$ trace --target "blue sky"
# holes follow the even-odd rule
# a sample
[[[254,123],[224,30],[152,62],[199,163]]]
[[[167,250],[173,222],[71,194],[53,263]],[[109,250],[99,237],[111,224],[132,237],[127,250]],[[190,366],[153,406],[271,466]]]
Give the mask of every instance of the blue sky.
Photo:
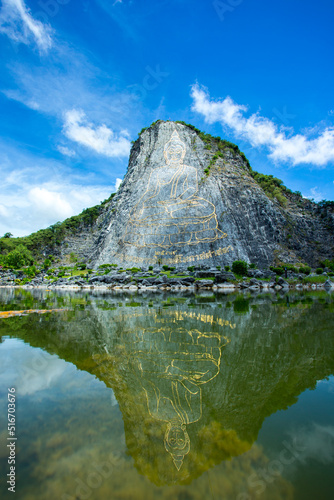
[[[25,235],[59,221],[101,201],[117,188],[126,171],[131,141],[136,139],[139,131],[158,119],[184,120],[207,132],[236,142],[249,159],[253,169],[280,177],[288,187],[316,200],[334,199],[334,98],[333,31],[334,7],[330,0],[252,0],[140,0],[3,0],[0,4],[0,176],[0,235],[10,230],[15,236]]]

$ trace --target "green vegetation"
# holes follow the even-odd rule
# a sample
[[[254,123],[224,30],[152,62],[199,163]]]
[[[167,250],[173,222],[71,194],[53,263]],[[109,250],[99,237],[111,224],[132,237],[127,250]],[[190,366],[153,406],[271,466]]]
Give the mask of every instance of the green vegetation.
[[[319,275],[323,274],[323,268],[321,267],[316,269],[316,274]]]
[[[249,300],[248,300],[243,297],[238,297],[234,300],[233,304],[233,308],[234,312],[242,314],[247,313],[249,310]]]
[[[326,282],[328,278],[326,275],[320,275],[316,276],[310,276],[306,277],[303,279],[303,283],[308,284],[322,284]]]
[[[320,266],[323,268],[328,268],[332,271],[334,271],[334,259],[332,260],[327,259],[325,260],[320,262]],[[334,203],[334,202],[330,202],[330,203]]]
[[[310,267],[306,265],[295,265],[287,263],[281,263],[280,265],[276,266],[270,266],[270,269],[278,275],[281,276],[284,274],[286,267],[288,272],[289,271],[296,273],[300,273],[308,275],[311,271]]]
[[[277,178],[272,175],[261,174],[255,171],[251,170],[250,174],[253,178],[259,185],[264,191],[269,198],[276,199],[284,208],[287,204],[287,200],[286,193],[292,193],[292,191],[285,187],[282,180]]]
[[[51,265],[51,260],[49,259],[45,259],[44,262],[43,266],[45,270],[49,269]]]
[[[24,266],[30,266],[35,263],[31,251],[27,249],[27,247],[22,244],[19,244],[11,250],[7,255],[0,255],[0,264],[6,267],[15,268],[13,269],[18,269]]]
[[[165,271],[174,271],[175,269],[175,267],[171,267],[167,265],[163,265],[162,267],[164,270]]]
[[[113,264],[105,263],[107,264],[103,264],[99,266],[98,267],[99,271],[101,268],[101,270],[109,268],[113,268],[117,267],[117,264]]]
[[[111,201],[115,194],[114,192],[109,198],[105,200],[99,205],[83,210],[79,215],[71,217],[62,222],[59,222],[45,229],[40,230],[28,236],[15,238],[8,235],[12,233],[6,233],[0,240],[0,265],[17,268],[23,265],[29,265],[35,261],[43,259],[42,251],[46,249],[51,253],[55,251],[61,244],[68,234],[74,234],[80,231],[83,226],[92,226],[98,217],[103,211],[106,204]]]
[[[205,144],[206,149],[211,149],[213,142],[218,148],[219,152],[218,151],[216,160],[220,155],[218,153],[224,150],[227,149],[235,153],[240,155],[249,167],[250,169],[250,165],[245,155],[240,151],[238,146],[231,142],[226,140],[222,139],[218,136],[215,137],[210,134],[205,133],[201,131],[192,125],[187,123],[183,121],[176,121],[176,123],[179,123],[187,127],[196,132],[199,137]]]
[[[234,261],[232,265],[232,272],[237,275],[240,276],[247,276],[248,270],[248,265],[245,261],[241,260],[237,260],[239,261]]]

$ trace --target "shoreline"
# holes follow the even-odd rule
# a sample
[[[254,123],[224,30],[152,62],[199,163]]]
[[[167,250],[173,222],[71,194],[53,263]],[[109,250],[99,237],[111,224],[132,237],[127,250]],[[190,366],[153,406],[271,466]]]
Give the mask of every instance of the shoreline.
[[[283,286],[276,284],[272,286],[268,283],[259,285],[245,286],[242,283],[237,285],[233,284],[221,284],[209,286],[200,286],[202,287],[178,285],[167,286],[155,285],[149,286],[123,285],[117,285],[113,286],[109,285],[56,285],[52,286],[44,285],[31,285],[27,284],[23,285],[0,285],[0,289],[9,289],[40,290],[51,291],[56,290],[87,291],[104,291],[139,292],[143,291],[166,292],[172,292],[187,291],[195,293],[202,291],[224,292],[247,291],[253,292],[270,291],[283,291],[287,292],[292,290],[301,291],[306,291],[325,290],[329,292],[334,291],[334,282],[330,285],[322,284],[306,284],[298,283],[294,285]]]

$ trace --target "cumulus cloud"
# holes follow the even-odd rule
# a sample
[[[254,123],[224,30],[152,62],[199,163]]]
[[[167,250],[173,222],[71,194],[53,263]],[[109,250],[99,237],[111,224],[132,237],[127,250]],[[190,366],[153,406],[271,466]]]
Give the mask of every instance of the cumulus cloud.
[[[64,134],[70,139],[93,150],[98,153],[110,157],[117,157],[128,156],[131,144],[129,140],[124,136],[127,131],[123,131],[120,136],[116,137],[113,131],[104,124],[96,127],[87,121],[85,113],[80,110],[73,109],[65,113]]]
[[[305,134],[293,134],[283,127],[279,128],[273,121],[256,113],[248,117],[243,116],[248,107],[236,103],[228,96],[222,100],[211,100],[208,91],[196,84],[192,86],[191,95],[193,99],[192,109],[204,116],[205,121],[210,124],[218,122],[232,130],[235,135],[249,142],[255,147],[265,146],[269,149],[269,157],[275,161],[283,161],[296,165],[306,163],[324,167],[327,163],[334,161],[334,127],[325,128],[317,137],[312,138]]]
[[[24,0],[3,0],[0,15],[0,33],[7,35],[12,41],[28,45],[32,43],[35,43],[41,52],[45,52],[52,47],[52,31],[50,27],[35,19],[31,15],[30,10],[25,4]]]
[[[116,178],[115,188],[116,190],[117,191],[120,186],[122,182],[122,179],[118,178]]]
[[[58,161],[40,158],[12,147],[0,141],[0,236],[10,231],[14,236],[24,236],[38,230],[49,226],[68,217],[78,214],[84,209],[98,204],[109,197],[111,193],[115,192],[120,182],[118,178],[113,179],[109,176],[102,180],[93,172],[88,172],[83,176],[81,172],[72,171],[71,167]],[[19,169],[18,165],[25,165]]]
[[[12,186],[10,194],[2,196],[2,205],[0,205],[0,235],[10,231],[16,236],[23,236],[40,229],[77,214],[84,209],[100,203],[100,202],[109,197],[111,193],[116,191],[117,180],[115,186],[84,186],[79,184],[75,184],[69,179],[62,184],[59,182],[45,182],[41,185],[34,185]]]
[[[28,193],[28,199],[30,202],[32,208],[38,211],[42,210],[48,212],[52,211],[55,217],[62,219],[69,217],[73,214],[73,208],[70,203],[70,202],[65,199],[63,194],[56,191],[52,191],[44,187],[39,187],[37,186],[30,189]]]

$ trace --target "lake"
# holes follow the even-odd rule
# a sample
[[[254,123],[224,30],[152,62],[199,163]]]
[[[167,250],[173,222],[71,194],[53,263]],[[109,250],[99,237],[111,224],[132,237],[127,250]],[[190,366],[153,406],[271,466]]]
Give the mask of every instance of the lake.
[[[16,496],[21,500],[136,499],[196,500],[307,499],[327,500],[332,498],[334,487],[334,297],[325,291],[249,294],[185,293],[181,294],[59,291],[4,289],[0,289],[0,311],[55,310],[56,311],[0,317],[0,440],[1,498],[12,498],[5,475],[9,473],[7,415],[8,389],[15,389],[16,418],[15,465]]]

